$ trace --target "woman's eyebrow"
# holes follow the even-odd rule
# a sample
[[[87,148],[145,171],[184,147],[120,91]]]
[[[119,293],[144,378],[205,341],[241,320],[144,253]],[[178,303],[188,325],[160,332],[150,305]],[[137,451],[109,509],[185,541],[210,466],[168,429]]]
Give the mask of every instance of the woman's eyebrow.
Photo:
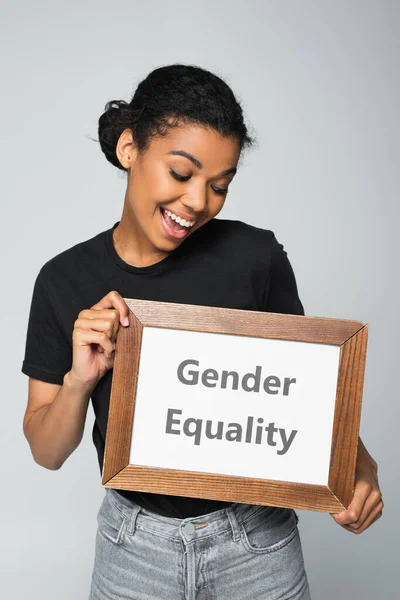
[[[198,169],[202,169],[203,168],[203,164],[191,154],[183,150],[174,150],[176,151],[171,151],[166,154],[171,155],[177,155],[185,157],[191,161]],[[223,176],[228,175],[232,173],[234,174],[238,171],[236,167],[232,167],[232,168],[225,170],[220,173],[220,176]]]

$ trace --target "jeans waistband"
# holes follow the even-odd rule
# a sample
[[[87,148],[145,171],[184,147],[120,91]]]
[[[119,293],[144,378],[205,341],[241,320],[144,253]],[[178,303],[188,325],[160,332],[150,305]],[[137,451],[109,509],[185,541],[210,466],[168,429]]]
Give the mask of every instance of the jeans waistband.
[[[124,497],[112,488],[106,488],[106,494],[111,502],[127,520],[127,534],[133,535],[137,526],[162,536],[181,539],[191,540],[209,536],[231,529],[235,541],[240,540],[241,530],[240,525],[254,515],[263,511],[267,514],[276,508],[272,506],[256,505],[241,503],[235,503],[222,509],[198,516],[185,518],[167,517],[146,509],[129,499]]]

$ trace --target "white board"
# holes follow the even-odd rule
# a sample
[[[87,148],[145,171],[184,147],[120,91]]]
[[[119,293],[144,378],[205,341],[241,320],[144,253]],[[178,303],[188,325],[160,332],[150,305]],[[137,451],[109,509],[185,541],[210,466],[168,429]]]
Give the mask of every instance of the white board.
[[[130,464],[323,485],[328,485],[328,478],[340,350],[339,346],[304,342],[276,340],[235,335],[149,327],[144,327],[142,340],[130,453]],[[259,391],[245,391],[255,387],[255,374],[259,375]],[[222,436],[211,439],[205,434],[211,432]],[[214,369],[206,377],[201,375],[207,369]],[[224,371],[238,374],[224,376]],[[244,379],[245,374],[254,374]]]

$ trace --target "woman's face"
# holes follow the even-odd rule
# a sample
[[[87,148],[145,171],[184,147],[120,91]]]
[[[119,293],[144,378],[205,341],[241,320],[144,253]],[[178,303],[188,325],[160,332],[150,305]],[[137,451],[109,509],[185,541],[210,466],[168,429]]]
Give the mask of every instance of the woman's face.
[[[169,129],[167,135],[153,139],[146,153],[140,157],[133,143],[131,130],[127,129],[121,134],[117,147],[117,155],[121,163],[128,171],[128,181],[123,216],[125,233],[132,231],[136,250],[139,256],[169,253],[194,231],[216,216],[223,207],[229,185],[235,174],[240,153],[238,140],[229,138],[221,138],[217,132],[195,125],[182,125]],[[176,221],[176,217],[184,219],[185,223]]]

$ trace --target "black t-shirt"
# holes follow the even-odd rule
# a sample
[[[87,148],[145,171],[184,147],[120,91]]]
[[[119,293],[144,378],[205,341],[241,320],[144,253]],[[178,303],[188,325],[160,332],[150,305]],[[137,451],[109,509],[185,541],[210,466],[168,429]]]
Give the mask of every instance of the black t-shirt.
[[[39,271],[34,285],[30,310],[22,372],[35,379],[62,385],[64,376],[72,367],[72,334],[74,323],[82,309],[89,308],[112,290],[116,290],[122,297],[198,305],[304,315],[304,310],[298,295],[295,277],[283,245],[278,242],[273,232],[240,221],[214,218],[191,234],[168,256],[155,264],[143,267],[130,266],[118,254],[114,246],[112,234],[119,221],[110,228],[60,253],[46,262]],[[146,508],[163,515],[183,518],[196,516],[217,510],[231,503],[226,502],[159,494],[119,490],[120,493]],[[92,438],[97,451],[99,467],[102,472],[112,375],[112,368],[98,382],[91,395],[95,417]]]

